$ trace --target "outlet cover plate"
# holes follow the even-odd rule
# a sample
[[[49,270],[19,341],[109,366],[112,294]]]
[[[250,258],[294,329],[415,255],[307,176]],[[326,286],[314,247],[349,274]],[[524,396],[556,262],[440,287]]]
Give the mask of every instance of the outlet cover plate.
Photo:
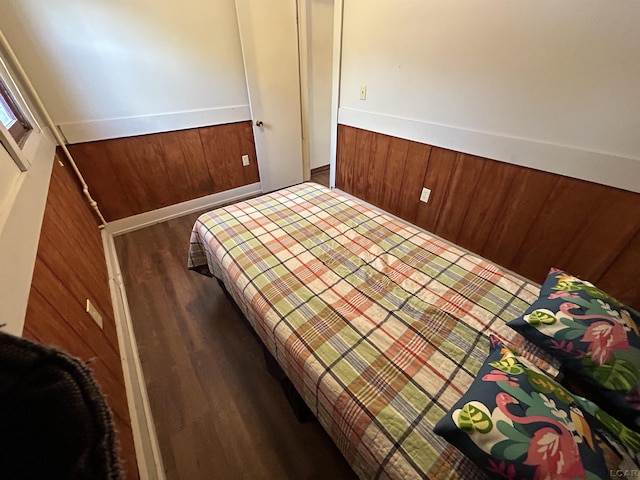
[[[95,307],[88,298],[87,300],[86,309],[87,312],[93,319],[100,328],[101,329],[103,329],[103,321],[102,317]]]
[[[430,189],[424,188],[423,187],[420,197],[420,201],[427,203],[429,199],[431,191]]]

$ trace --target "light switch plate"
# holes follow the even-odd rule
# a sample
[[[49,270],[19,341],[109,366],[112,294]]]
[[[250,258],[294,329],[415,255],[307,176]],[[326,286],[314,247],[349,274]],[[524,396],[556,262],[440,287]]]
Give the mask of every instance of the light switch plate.
[[[242,162],[243,166],[249,166],[250,162],[249,156],[247,155],[242,155]]]

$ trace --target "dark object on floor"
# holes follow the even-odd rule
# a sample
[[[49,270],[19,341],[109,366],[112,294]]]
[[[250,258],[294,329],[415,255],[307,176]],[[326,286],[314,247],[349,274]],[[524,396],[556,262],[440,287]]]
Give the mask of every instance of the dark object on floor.
[[[110,412],[88,368],[79,361],[60,351],[0,332],[0,479],[101,479],[116,480],[122,478],[116,448],[115,434]]]
[[[314,421],[316,418],[296,389],[284,372],[276,360],[261,342],[261,345],[264,355],[267,370],[275,379],[279,381],[286,398],[297,420],[302,423]]]
[[[227,289],[223,281],[219,279],[217,279],[219,285],[238,313],[254,336],[259,342],[263,352],[265,361],[266,368],[270,375],[279,382],[286,398],[297,420],[301,423],[306,423],[316,420],[315,416],[284,372],[276,360],[268,350],[255,332],[239,307]],[[207,271],[194,270],[204,275],[211,276]]]

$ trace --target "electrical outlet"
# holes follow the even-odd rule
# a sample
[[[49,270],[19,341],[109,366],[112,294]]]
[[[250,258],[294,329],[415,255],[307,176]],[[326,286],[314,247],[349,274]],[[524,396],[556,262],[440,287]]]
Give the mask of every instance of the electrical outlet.
[[[102,317],[95,307],[91,302],[89,299],[87,299],[86,308],[87,313],[89,314],[100,328],[101,329],[103,329],[103,321]]]
[[[250,162],[249,156],[247,155],[242,155],[242,162],[243,166],[249,166]]]
[[[367,87],[368,86],[364,85],[360,87],[360,94],[359,99],[364,101],[365,100],[366,100],[367,91]]]
[[[428,203],[429,198],[430,196],[431,190],[426,188],[423,188],[420,197],[420,201],[425,202],[423,203]]]

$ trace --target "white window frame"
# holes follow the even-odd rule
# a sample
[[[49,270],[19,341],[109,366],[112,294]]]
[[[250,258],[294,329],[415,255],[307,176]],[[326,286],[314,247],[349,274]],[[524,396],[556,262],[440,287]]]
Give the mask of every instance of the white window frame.
[[[25,118],[32,128],[26,135],[26,137],[19,145],[14,139],[7,129],[0,122],[0,142],[8,152],[21,171],[26,172],[30,167],[37,152],[43,136],[43,132],[42,128],[26,102],[2,58],[0,58],[0,77],[7,88],[17,106]]]

